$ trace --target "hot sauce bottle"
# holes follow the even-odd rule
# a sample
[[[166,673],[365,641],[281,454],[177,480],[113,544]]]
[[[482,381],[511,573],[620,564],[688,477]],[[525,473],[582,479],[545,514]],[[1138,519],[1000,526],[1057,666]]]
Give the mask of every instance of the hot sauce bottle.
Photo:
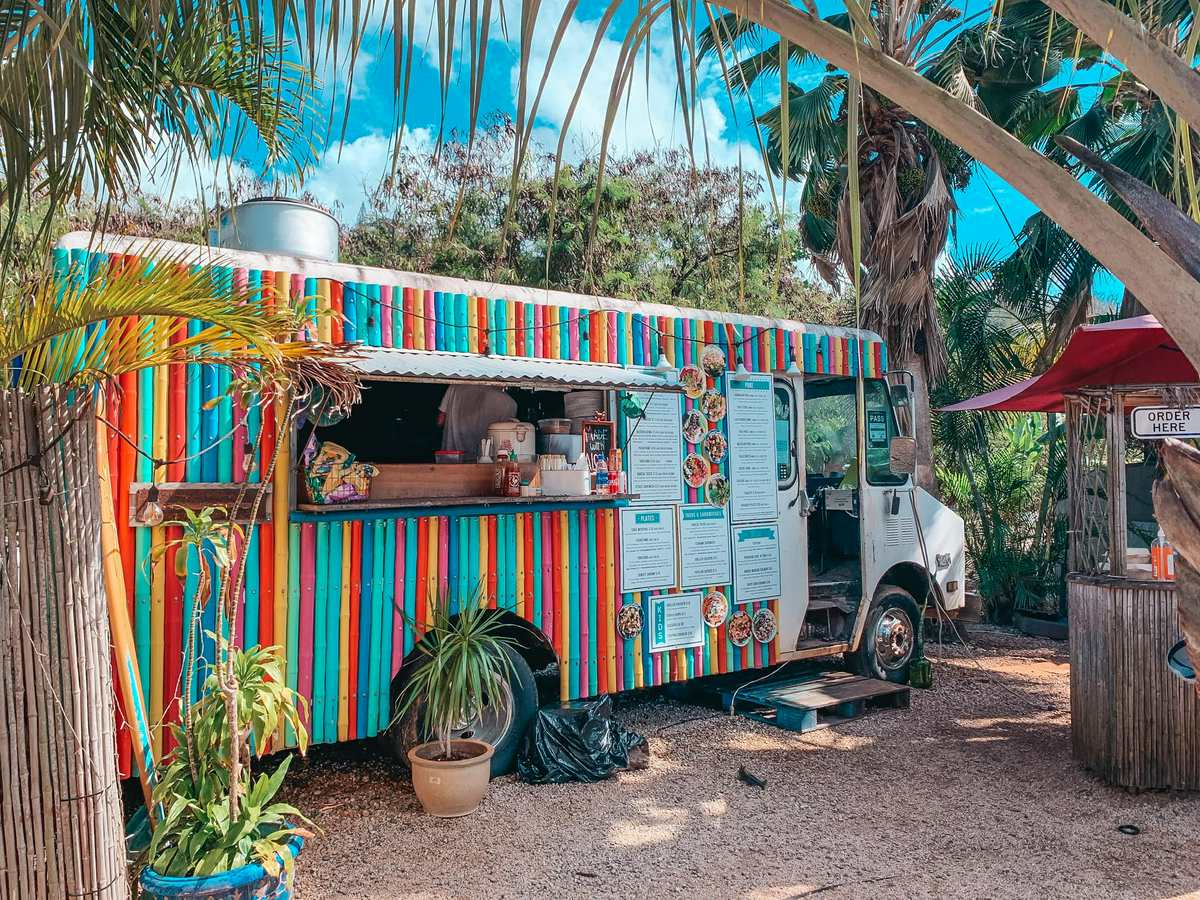
[[[505,463],[505,488],[504,495],[510,497],[519,497],[521,492],[521,476],[520,465],[514,457],[510,456]]]

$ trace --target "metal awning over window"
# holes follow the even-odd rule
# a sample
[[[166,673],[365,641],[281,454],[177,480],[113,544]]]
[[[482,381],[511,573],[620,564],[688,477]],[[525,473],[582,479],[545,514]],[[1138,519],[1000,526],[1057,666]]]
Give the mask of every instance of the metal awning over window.
[[[532,358],[376,348],[362,348],[363,355],[346,361],[365,378],[397,381],[446,383],[467,382],[482,384],[507,385],[546,390],[564,390],[573,388],[650,390],[681,392],[676,372],[600,363],[543,360]]]

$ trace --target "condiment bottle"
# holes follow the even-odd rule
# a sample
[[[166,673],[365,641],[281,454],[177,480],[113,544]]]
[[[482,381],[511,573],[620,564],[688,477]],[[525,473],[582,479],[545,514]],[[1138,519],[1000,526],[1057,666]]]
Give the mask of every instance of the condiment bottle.
[[[624,474],[622,466],[622,455],[620,449],[614,449],[611,453],[612,460],[610,465],[609,478],[610,493],[615,494],[624,494]]]
[[[595,470],[595,494],[609,494],[609,475],[605,455],[601,453],[596,455]]]
[[[1156,538],[1152,541],[1150,549],[1152,576],[1155,580],[1175,580],[1174,550],[1160,526]]]
[[[521,493],[521,473],[520,466],[516,459],[510,456],[507,460],[505,466],[505,495],[509,497],[519,497]]]
[[[507,451],[501,450],[497,454],[493,478],[493,492],[495,496],[505,496],[507,492],[506,477],[506,466],[508,455]]]

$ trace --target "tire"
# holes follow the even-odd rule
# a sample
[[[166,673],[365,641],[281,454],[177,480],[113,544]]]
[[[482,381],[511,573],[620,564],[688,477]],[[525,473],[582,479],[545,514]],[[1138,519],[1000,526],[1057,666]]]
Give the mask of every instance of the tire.
[[[904,589],[893,585],[883,584],[878,588],[869,610],[858,649],[848,656],[850,668],[858,674],[900,684],[908,683],[911,662],[918,657],[922,641],[920,611],[914,597]]]
[[[509,699],[507,712],[475,723],[455,733],[453,737],[472,737],[486,741],[494,747],[490,775],[494,778],[514,770],[520,745],[538,707],[538,696],[533,673],[527,661],[513,647],[505,649],[511,665],[506,686]],[[420,725],[423,705],[419,702],[409,708],[405,715],[394,724],[387,735],[391,749],[403,766],[408,767],[408,750],[431,738]]]

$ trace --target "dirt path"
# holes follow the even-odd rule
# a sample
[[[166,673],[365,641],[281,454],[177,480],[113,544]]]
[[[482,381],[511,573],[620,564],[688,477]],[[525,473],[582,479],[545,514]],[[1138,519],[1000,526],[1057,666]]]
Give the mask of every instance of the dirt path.
[[[395,764],[367,749],[324,751],[294,779],[289,798],[326,829],[302,855],[296,887],[300,897],[666,896],[775,898],[802,897],[1156,897],[1200,896],[1200,797],[1158,794],[1133,795],[1106,787],[1080,770],[1070,757],[1066,647],[1027,639],[990,636],[977,664],[955,649],[932,646],[936,689],[914,693],[911,710],[881,712],[805,736],[657,698],[624,706],[620,718],[651,738],[652,766],[596,785],[528,786],[509,778],[495,782],[481,811],[461,821],[439,821],[424,815]],[[735,775],[742,764],[769,780],[765,791],[745,785]],[[1131,837],[1116,831],[1119,824],[1136,824],[1142,833]]]

